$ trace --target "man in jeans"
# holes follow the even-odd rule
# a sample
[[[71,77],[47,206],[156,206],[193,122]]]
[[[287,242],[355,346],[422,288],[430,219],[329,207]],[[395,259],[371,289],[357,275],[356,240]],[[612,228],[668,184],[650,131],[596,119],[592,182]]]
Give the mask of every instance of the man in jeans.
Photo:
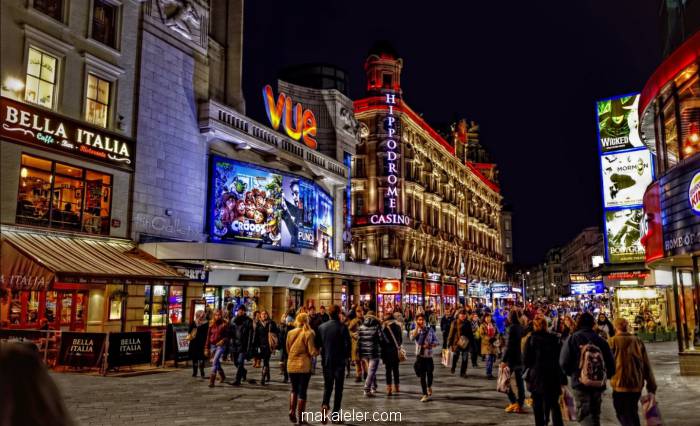
[[[513,391],[510,386],[507,393],[510,403],[504,410],[509,413],[525,413],[524,405],[525,393],[523,378],[523,365],[521,341],[523,333],[523,329],[520,322],[520,313],[516,308],[510,311],[508,320],[509,324],[508,329],[508,335],[506,348],[502,360],[502,364],[506,364],[509,368],[515,380],[517,388],[517,396]]]
[[[359,338],[358,344],[361,360],[368,363],[368,372],[364,387],[364,396],[369,397],[374,397],[377,387],[376,373],[379,366],[381,355],[381,348],[384,338],[381,328],[381,324],[373,311],[369,311],[365,316],[364,321],[358,330]]]
[[[240,305],[236,311],[236,316],[232,319],[230,324],[231,344],[231,355],[234,365],[237,369],[235,380],[233,385],[237,386],[241,384],[241,381],[246,379],[247,371],[245,368],[245,362],[248,357],[248,352],[251,348],[253,333],[252,320],[246,314],[246,306]]]
[[[340,322],[340,307],[332,304],[329,308],[329,320],[320,325],[316,340],[316,345],[320,350],[322,361],[324,384],[324,389],[322,407],[322,423],[326,424],[329,416],[334,417],[328,413],[331,395],[335,389],[334,402],[332,413],[339,413],[341,405],[344,384],[346,360],[350,357],[351,347],[350,335],[346,326]]]
[[[587,311],[579,316],[576,331],[563,343],[559,361],[561,367],[566,374],[571,377],[571,383],[577,406],[577,420],[581,426],[600,426],[600,420],[602,396],[606,386],[597,387],[584,386],[580,381],[580,366],[581,348],[587,344],[593,344],[601,351],[605,367],[607,377],[612,377],[615,373],[615,362],[610,348],[607,342],[599,336],[593,329],[595,321],[593,316]]]

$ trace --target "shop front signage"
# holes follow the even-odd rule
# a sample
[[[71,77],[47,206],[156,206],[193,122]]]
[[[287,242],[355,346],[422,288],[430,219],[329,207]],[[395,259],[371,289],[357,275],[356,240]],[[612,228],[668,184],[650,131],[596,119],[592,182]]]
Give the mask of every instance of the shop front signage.
[[[274,130],[278,130],[281,124],[286,134],[294,140],[301,141],[308,147],[312,149],[317,149],[317,143],[316,139],[317,131],[317,122],[314,113],[309,109],[303,109],[301,102],[294,105],[291,97],[281,91],[276,101],[275,100],[273,89],[269,84],[263,87],[263,98],[267,115],[271,125]]]
[[[326,268],[330,270],[335,272],[339,272],[341,268],[341,265],[340,260],[334,259],[326,259],[325,264],[326,262]]]
[[[663,239],[663,255],[668,257],[696,252],[700,250],[700,215],[698,211],[700,199],[700,156],[694,156],[672,169],[658,181],[659,193],[659,222],[661,222]],[[653,212],[656,207],[653,197],[645,199],[645,210]],[[647,194],[652,190],[651,186]]]
[[[511,287],[509,285],[505,284],[493,284],[491,287],[491,292],[494,293],[507,293],[511,291]]]
[[[601,281],[602,283],[602,276],[599,274],[577,273],[569,274],[569,281],[572,283],[581,283]]]
[[[378,287],[378,294],[397,294],[401,293],[401,280],[382,280],[377,281]]]
[[[124,333],[110,333],[109,337],[108,358],[108,364],[109,368],[150,363],[151,359],[151,332],[126,332]]]
[[[603,282],[588,282],[584,283],[577,283],[571,284],[571,295],[583,295],[602,294],[604,291],[604,287]]]
[[[173,267],[180,275],[187,277],[189,281],[202,282],[208,282],[208,272],[203,265],[179,264],[175,264],[169,263],[169,266]]]
[[[68,332],[61,332],[61,341],[58,358],[58,364],[67,366],[80,367],[97,367],[103,354],[106,337],[106,333],[90,333]]]
[[[103,162],[120,167],[133,168],[134,145],[132,141],[120,135],[22,103],[3,97],[0,100],[0,119],[2,123],[0,127],[0,137],[22,143]]]
[[[384,205],[385,210],[383,215],[374,215],[370,216],[370,223],[375,224],[385,224],[410,226],[410,219],[407,215],[397,214],[398,206],[398,185],[400,173],[398,159],[399,152],[397,129],[398,131],[397,120],[394,111],[397,102],[395,93],[385,93],[385,101],[387,108],[387,114],[384,120],[384,127],[388,137],[384,142],[386,149],[386,165],[387,183],[386,202]]]
[[[690,208],[695,215],[700,215],[700,172],[696,172],[693,176],[690,182],[688,190],[688,197],[690,205]]]
[[[648,263],[664,257],[664,243],[662,219],[660,203],[660,187],[658,181],[651,184],[647,189],[644,195],[643,215],[640,224],[641,243],[645,248],[645,261]]]

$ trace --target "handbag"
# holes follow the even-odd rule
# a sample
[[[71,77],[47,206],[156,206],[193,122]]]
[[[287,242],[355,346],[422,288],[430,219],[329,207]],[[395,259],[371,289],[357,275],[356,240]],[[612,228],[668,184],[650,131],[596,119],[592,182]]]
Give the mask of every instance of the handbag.
[[[441,355],[441,364],[446,367],[451,367],[452,361],[454,355],[453,351],[452,353],[449,349],[443,349]]]
[[[187,335],[186,340],[191,341],[195,339],[197,334],[197,329],[196,327]]]
[[[511,373],[509,367],[506,365],[499,366],[499,370],[497,382],[497,391],[503,393],[508,393],[510,387],[510,383]]]
[[[462,350],[466,350],[469,345],[469,341],[466,336],[460,336],[460,337],[457,343],[458,348]]]
[[[279,340],[278,335],[272,332],[268,332],[268,343],[271,351],[275,351],[278,347],[279,343]]]
[[[574,421],[577,419],[576,408],[575,400],[568,387],[569,386],[562,386],[562,394],[559,402],[563,420]]]
[[[404,362],[407,358],[406,350],[399,346],[393,333],[390,327],[386,326],[385,329],[388,329],[390,335],[397,350],[399,361],[400,362]]]
[[[662,426],[663,422],[661,416],[654,394],[648,393],[641,398],[642,407],[644,412],[646,426]]]

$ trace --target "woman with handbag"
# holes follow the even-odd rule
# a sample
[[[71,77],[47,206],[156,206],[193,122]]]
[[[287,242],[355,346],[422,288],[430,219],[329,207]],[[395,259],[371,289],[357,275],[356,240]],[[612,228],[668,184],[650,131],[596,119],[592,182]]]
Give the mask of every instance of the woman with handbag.
[[[451,371],[454,375],[456,368],[459,358],[463,359],[460,369],[460,377],[466,377],[468,362],[469,349],[473,342],[474,338],[471,323],[467,318],[465,310],[460,310],[456,321],[453,321],[448,338],[451,350],[454,354]]]
[[[274,321],[270,319],[269,314],[266,310],[262,310],[257,324],[254,330],[253,344],[255,351],[260,358],[262,364],[261,381],[261,386],[270,381],[270,360],[272,352],[277,349],[279,341],[279,331],[277,326]]]
[[[487,379],[492,380],[496,378],[493,374],[493,367],[498,351],[496,344],[498,340],[498,331],[495,324],[492,319],[490,314],[485,314],[483,321],[479,327],[479,334],[481,337],[481,355],[486,357],[486,375]]]
[[[307,313],[299,313],[296,317],[295,328],[288,333],[286,341],[286,347],[288,355],[287,368],[291,383],[291,389],[289,401],[289,420],[294,423],[305,424],[301,415],[305,410],[307,398],[307,390],[311,376],[312,366],[311,359],[319,354],[315,344],[315,335],[309,324],[309,317]]]
[[[221,309],[217,309],[213,314],[213,318],[209,324],[206,342],[208,346],[205,350],[205,356],[212,356],[212,368],[209,380],[209,387],[214,387],[217,375],[217,372],[221,377],[221,382],[225,382],[225,375],[221,363],[224,354],[229,341],[228,324],[223,318]]]
[[[436,335],[432,328],[426,326],[425,314],[421,313],[416,315],[416,329],[411,333],[416,345],[416,360],[414,364],[414,370],[420,379],[422,393],[421,402],[425,402],[429,401],[432,394],[432,387],[434,366],[433,359],[433,350],[439,343]]]
[[[194,322],[190,323],[188,336],[189,344],[188,354],[191,361],[193,370],[192,377],[197,377],[198,368],[202,378],[205,377],[204,369],[205,363],[205,347],[207,343],[207,338],[209,326],[208,321],[206,320],[204,310],[198,310],[195,314]]]
[[[387,396],[391,396],[394,393],[399,394],[399,363],[405,359],[405,351],[401,348],[402,340],[402,331],[401,327],[390,312],[386,312],[384,318],[382,325],[382,331],[385,337],[383,341],[383,346],[381,352],[383,362],[385,366],[386,374]]]

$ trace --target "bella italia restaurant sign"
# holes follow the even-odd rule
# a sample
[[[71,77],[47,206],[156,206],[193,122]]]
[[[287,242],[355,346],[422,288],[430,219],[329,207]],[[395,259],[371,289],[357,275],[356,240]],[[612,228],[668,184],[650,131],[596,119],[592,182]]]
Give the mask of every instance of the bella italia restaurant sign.
[[[133,165],[134,145],[132,141],[114,133],[25,104],[2,97],[0,101],[0,118],[2,122],[0,126],[0,137],[22,143],[47,148],[52,150],[106,163],[119,167],[131,169]]]

